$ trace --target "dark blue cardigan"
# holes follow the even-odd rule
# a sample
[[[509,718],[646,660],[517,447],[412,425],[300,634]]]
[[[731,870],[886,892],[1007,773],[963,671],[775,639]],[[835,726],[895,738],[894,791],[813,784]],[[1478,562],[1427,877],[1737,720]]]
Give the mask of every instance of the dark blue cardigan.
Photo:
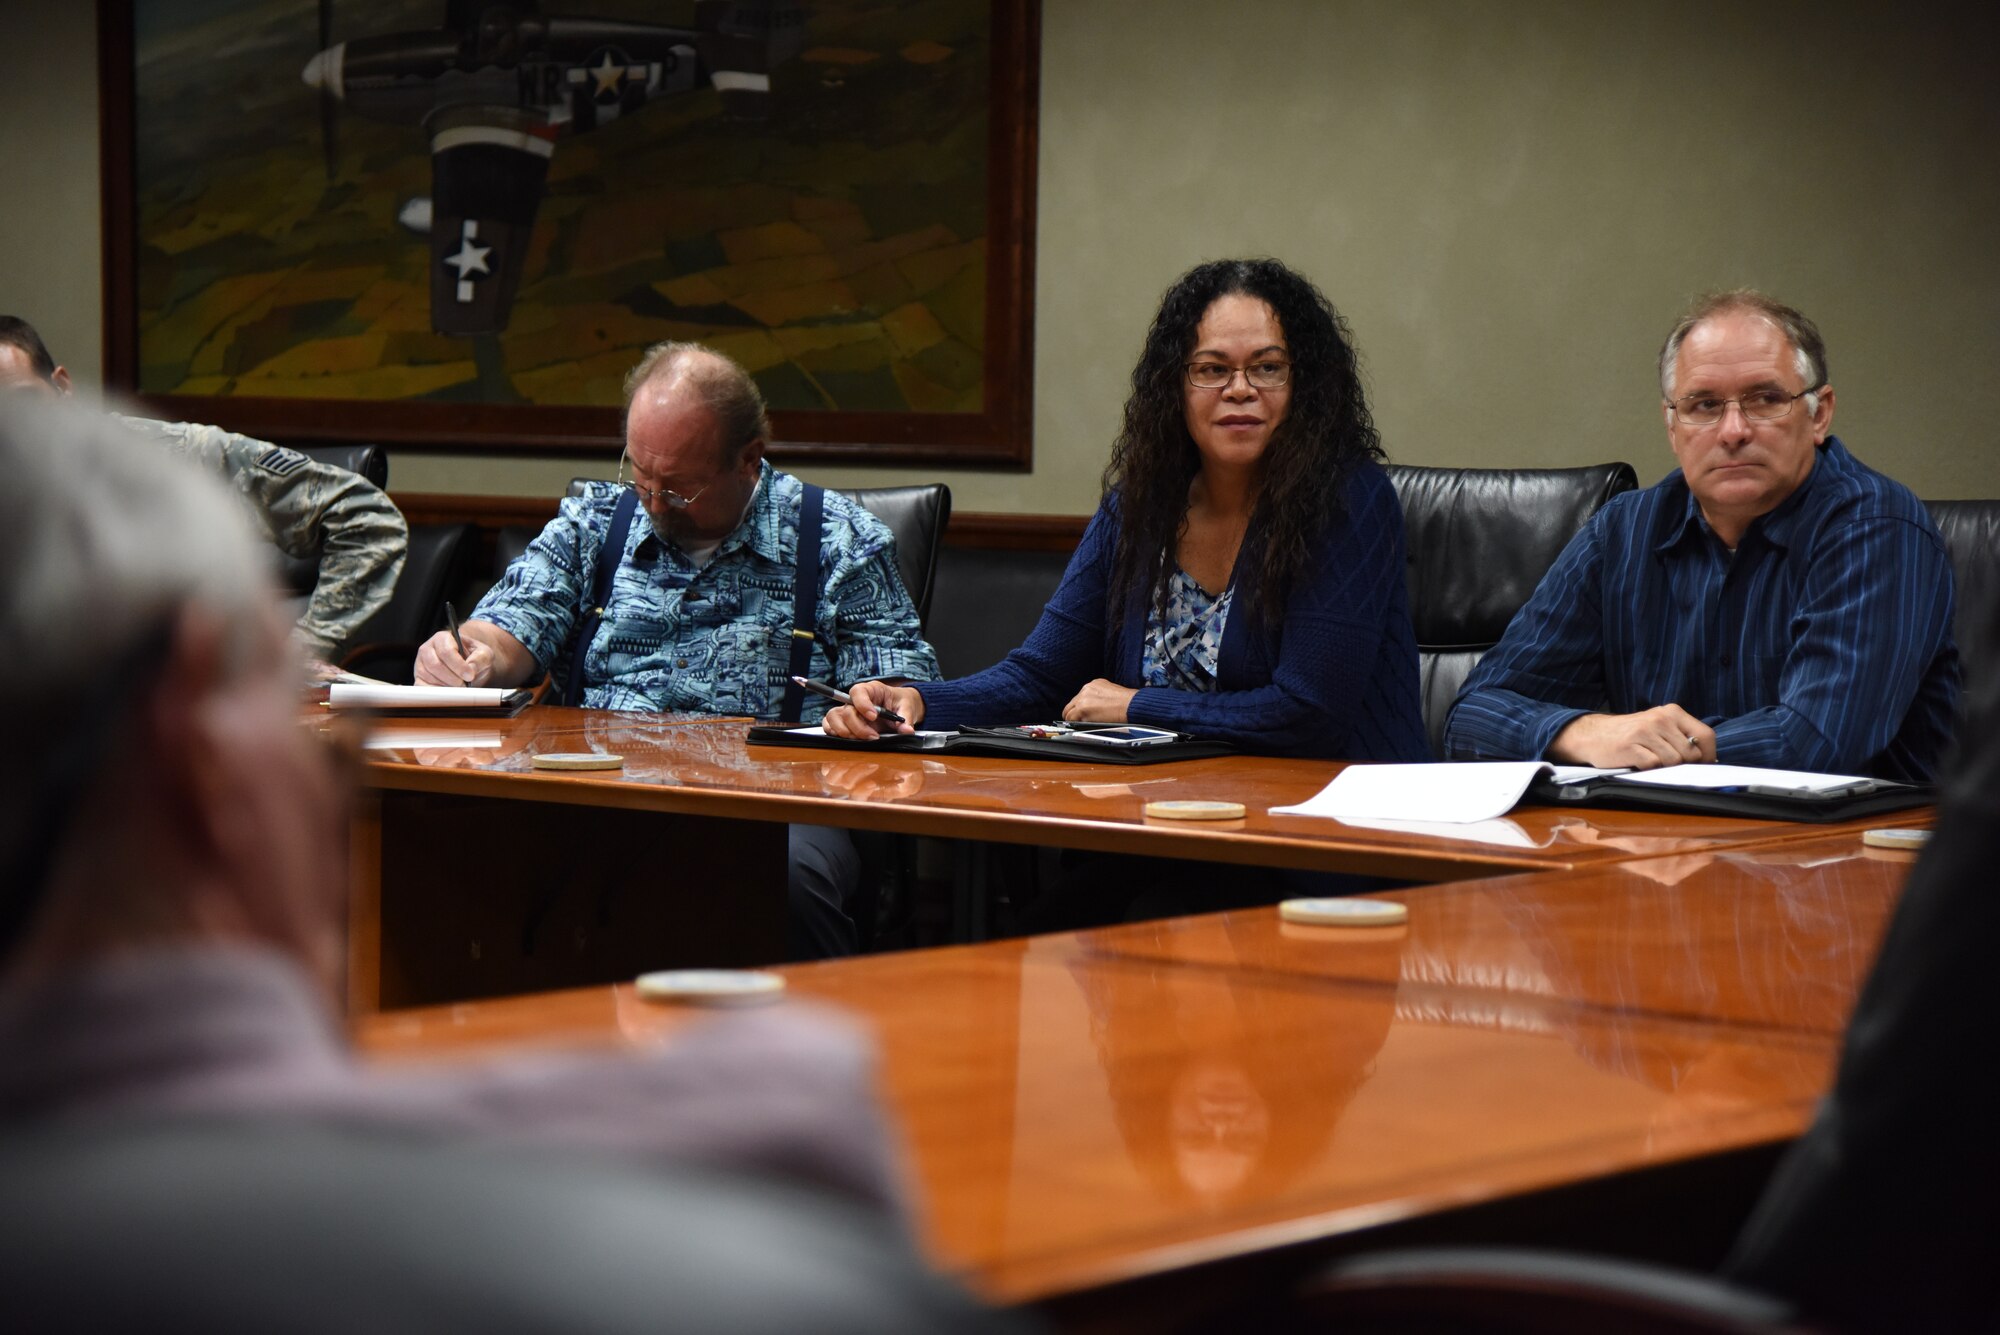
[[[1248,752],[1384,762],[1423,762],[1431,758],[1421,710],[1417,654],[1407,604],[1403,515],[1397,497],[1380,467],[1364,462],[1345,485],[1345,512],[1317,538],[1276,626],[1266,624],[1251,587],[1258,534],[1253,529],[1242,545],[1231,583],[1237,589],[1219,651],[1217,690],[1210,694],[1141,686],[1128,709],[1129,721],[1225,740]],[[1100,676],[1126,686],[1141,685],[1147,596],[1129,596],[1118,625],[1107,625],[1107,591],[1119,523],[1114,496],[1100,506],[1052,599],[1026,643],[989,669],[955,681],[920,685],[927,728],[1051,721],[1084,684]]]

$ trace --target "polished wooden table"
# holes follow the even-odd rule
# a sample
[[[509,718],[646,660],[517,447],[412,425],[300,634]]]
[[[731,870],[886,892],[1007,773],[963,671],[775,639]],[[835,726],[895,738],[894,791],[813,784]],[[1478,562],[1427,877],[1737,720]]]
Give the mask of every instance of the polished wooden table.
[[[747,722],[536,706],[511,720],[423,723],[437,745],[376,750],[365,781],[377,793],[430,793],[751,822],[795,822],[911,834],[1438,881],[1526,870],[1578,868],[1645,856],[1797,839],[1816,828],[1788,822],[1531,807],[1487,825],[1511,842],[1471,841],[1430,830],[1376,829],[1269,812],[1312,796],[1345,767],[1341,762],[1235,756],[1136,767],[882,752],[873,754],[748,745]],[[1241,802],[1249,813],[1241,820],[1188,822],[1147,818],[1144,803],[1169,797]],[[605,750],[625,757],[620,770],[557,774],[531,768],[535,753]],[[453,732],[485,736],[498,744],[476,749],[451,745]]]
[[[1396,892],[1411,908],[1408,927],[1372,930],[1293,927],[1268,909],[786,968],[792,998],[841,1006],[875,1034],[885,1056],[885,1096],[907,1137],[924,1203],[922,1238],[936,1260],[997,1301],[1042,1304],[1070,1322],[1143,1311],[1164,1326],[1251,1287],[1267,1287],[1395,1224],[1649,1170],[1672,1171],[1795,1136],[1828,1083],[1844,1022],[1913,857],[1863,848],[1854,832],[1818,833],[1759,848],[1727,847]],[[385,1014],[357,1022],[361,1048],[381,1061],[540,1041],[657,1044],[700,1014],[639,1001],[626,984]]]
[[[785,824],[791,823],[1443,882],[1514,871],[1587,869],[1633,859],[1793,842],[1825,828],[1775,821],[1530,807],[1483,827],[1484,841],[1429,829],[1379,829],[1269,813],[1318,792],[1344,766],[1337,762],[1237,756],[1138,767],[890,753],[868,754],[748,745],[745,720],[539,707],[508,720],[424,720],[386,725],[401,745],[372,749],[353,837],[349,999],[355,1012],[605,980],[667,965],[763,963],[784,957]],[[1218,823],[1148,819],[1143,805],[1161,797],[1240,801],[1247,817]],[[618,771],[558,772],[533,769],[535,754],[596,750],[622,755]],[[1908,814],[1865,822],[1881,826],[1923,818]]]

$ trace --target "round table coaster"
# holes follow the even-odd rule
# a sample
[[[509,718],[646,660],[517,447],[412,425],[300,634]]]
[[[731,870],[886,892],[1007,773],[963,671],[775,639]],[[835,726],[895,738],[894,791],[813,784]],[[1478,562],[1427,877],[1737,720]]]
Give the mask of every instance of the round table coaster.
[[[653,972],[638,976],[635,985],[638,995],[647,1000],[723,1006],[760,1004],[779,999],[786,990],[785,978],[769,972],[749,970],[696,969]]]
[[[579,753],[542,753],[534,755],[531,760],[533,768],[547,770],[565,770],[576,771],[617,769],[623,766],[623,756],[614,753],[583,752]]]
[[[1158,800],[1145,803],[1143,810],[1146,816],[1179,820],[1224,820],[1242,818],[1247,814],[1243,803],[1224,801],[1189,800]]]
[[[1408,920],[1408,907],[1401,902],[1356,898],[1313,898],[1282,901],[1277,907],[1283,921],[1307,925],[1352,927],[1361,926],[1386,926],[1404,923]]]
[[[1925,847],[1932,833],[1929,829],[1883,828],[1867,830],[1862,834],[1863,845],[1870,847],[1903,851],[1918,851]]]

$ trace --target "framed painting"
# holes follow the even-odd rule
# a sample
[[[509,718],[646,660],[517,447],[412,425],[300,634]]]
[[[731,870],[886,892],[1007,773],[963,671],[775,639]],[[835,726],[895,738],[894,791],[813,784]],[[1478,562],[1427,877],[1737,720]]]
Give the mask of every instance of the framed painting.
[[[100,0],[107,382],[161,414],[287,441],[363,439],[427,447],[542,451],[617,447],[623,376],[649,344],[696,340],[732,355],[756,377],[772,409],[775,453],[789,458],[1029,467],[1039,0],[260,0]]]

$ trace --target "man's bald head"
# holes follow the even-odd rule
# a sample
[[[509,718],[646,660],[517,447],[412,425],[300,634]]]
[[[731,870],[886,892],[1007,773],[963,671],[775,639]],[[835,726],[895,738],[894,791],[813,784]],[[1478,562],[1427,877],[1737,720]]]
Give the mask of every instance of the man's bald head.
[[[683,390],[691,392],[715,419],[722,453],[715,466],[725,469],[736,467],[750,443],[769,440],[769,424],[763,396],[749,373],[732,359],[696,343],[668,341],[652,346],[628,375],[625,382],[625,401],[628,412],[641,393],[675,394]]]

